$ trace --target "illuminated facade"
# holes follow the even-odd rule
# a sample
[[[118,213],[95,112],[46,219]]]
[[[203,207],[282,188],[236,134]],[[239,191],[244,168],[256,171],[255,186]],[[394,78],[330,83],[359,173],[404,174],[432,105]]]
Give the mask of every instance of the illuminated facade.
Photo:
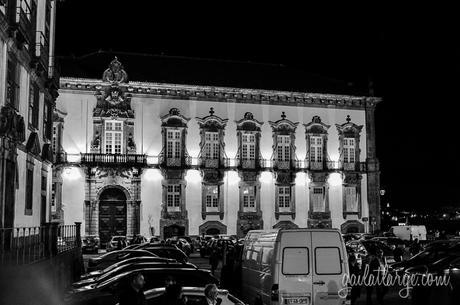
[[[112,235],[160,235],[164,237],[180,234],[236,234],[242,237],[249,229],[287,227],[334,227],[346,232],[356,231],[368,232],[379,228],[379,170],[375,152],[374,110],[380,99],[369,97],[170,84],[128,81],[128,76],[120,62],[114,58],[101,79],[62,78],[57,105],[58,111],[66,114],[61,133],[57,133],[56,140],[67,156],[56,168],[63,180],[54,188],[62,194],[55,204],[63,210],[64,223],[83,222],[84,234],[97,234],[105,241]]]
[[[54,47],[56,2],[51,0],[2,0],[0,4],[0,228],[25,227],[39,226],[52,220],[51,194],[52,190],[52,163],[54,159],[51,146],[55,100],[58,94],[59,79],[54,65]]]

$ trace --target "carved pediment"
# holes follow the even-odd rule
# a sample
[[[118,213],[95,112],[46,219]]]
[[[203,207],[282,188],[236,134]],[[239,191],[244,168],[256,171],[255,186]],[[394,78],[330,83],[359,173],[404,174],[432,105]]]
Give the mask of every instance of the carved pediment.
[[[246,112],[243,118],[243,119],[236,121],[235,122],[237,126],[237,130],[256,131],[260,131],[263,124],[264,123],[259,121],[255,119],[254,120],[253,114],[250,112]]]
[[[328,125],[322,122],[319,116],[313,116],[312,121],[309,123],[304,125],[306,129],[306,133],[315,134],[327,134],[327,131],[330,127],[330,125]]]
[[[339,136],[350,137],[359,137],[359,135],[363,127],[363,125],[357,125],[351,122],[350,114],[349,116],[348,114],[346,120],[347,122],[343,124],[336,124]]]
[[[285,112],[282,112],[281,119],[275,122],[269,121],[269,123],[272,128],[273,132],[277,132],[281,133],[285,132],[288,133],[295,132],[296,129],[299,123],[297,122],[295,123],[287,119],[286,118]]]
[[[168,114],[165,115],[160,118],[162,122],[162,126],[175,127],[186,127],[187,124],[190,119],[191,118],[187,118],[181,114],[178,108],[171,108]]]
[[[131,103],[131,95],[125,92],[126,89],[122,88],[115,84],[110,86],[96,92],[97,104],[93,112],[93,117],[108,117],[119,118],[117,117],[126,118],[134,118],[134,112],[131,108],[130,101]]]
[[[0,136],[5,136],[10,138],[14,141],[21,143],[25,141],[25,127],[24,120],[22,116],[16,113],[14,109],[8,106],[3,106],[0,112]]]
[[[26,150],[34,155],[39,156],[40,156],[41,150],[39,138],[38,134],[35,132],[31,132],[26,145]]]
[[[207,116],[202,118],[196,117],[197,123],[198,123],[200,128],[206,129],[212,131],[216,131],[220,129],[224,129],[227,123],[228,119],[223,119],[219,117],[214,115],[214,111],[212,107],[211,106],[209,113],[211,114]]]
[[[128,76],[123,67],[123,66],[120,61],[119,62],[116,56],[111,62],[108,67],[104,72],[102,78],[103,82],[118,83],[127,83],[128,81]]]

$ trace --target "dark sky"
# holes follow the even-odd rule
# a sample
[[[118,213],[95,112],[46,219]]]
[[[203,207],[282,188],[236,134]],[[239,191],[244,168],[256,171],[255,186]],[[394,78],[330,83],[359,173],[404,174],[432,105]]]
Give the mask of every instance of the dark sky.
[[[66,0],[58,5],[56,51],[59,56],[80,56],[100,50],[131,52],[280,64],[348,82],[366,84],[371,80],[375,95],[383,97],[384,101],[377,107],[377,152],[381,165],[382,188],[388,192],[385,200],[398,207],[431,207],[439,205],[460,205],[459,171],[460,165],[457,141],[460,132],[457,109],[458,98],[455,94],[457,83],[459,51],[457,45],[459,34],[454,25],[455,18],[433,7],[388,7],[376,5],[372,7],[336,7],[332,5],[322,10],[305,7],[289,7],[284,4],[251,6],[234,4],[226,6],[172,4],[166,5],[151,1]]]

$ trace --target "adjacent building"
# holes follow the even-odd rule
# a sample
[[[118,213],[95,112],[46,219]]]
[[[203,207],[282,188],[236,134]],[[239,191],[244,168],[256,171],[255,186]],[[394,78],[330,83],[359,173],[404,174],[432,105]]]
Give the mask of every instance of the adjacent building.
[[[2,0],[0,4],[0,228],[27,227],[35,227],[51,221],[52,165],[54,158],[52,151],[52,133],[54,112],[59,83],[54,62],[54,46],[56,2],[51,0]]]
[[[372,97],[224,87],[129,81],[121,62],[115,57],[99,79],[61,77],[53,141],[54,153],[62,156],[54,177],[61,177],[53,183],[54,203],[64,223],[82,222],[85,235],[99,235],[103,242],[113,235],[157,235],[168,237],[173,235],[230,234],[241,236],[251,229],[306,227],[338,228],[345,232],[367,232],[379,229],[379,168],[375,153],[374,110],[380,99]]]

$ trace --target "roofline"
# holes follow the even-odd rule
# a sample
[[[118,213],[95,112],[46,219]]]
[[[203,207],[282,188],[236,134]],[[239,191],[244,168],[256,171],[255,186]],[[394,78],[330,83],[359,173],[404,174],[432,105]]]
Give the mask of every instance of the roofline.
[[[265,104],[278,104],[296,106],[334,107],[341,108],[359,108],[374,107],[383,100],[381,97],[358,96],[348,95],[314,93],[293,91],[287,91],[260,89],[252,89],[231,87],[193,85],[149,82],[130,81],[130,82],[117,84],[121,87],[126,87],[129,93],[136,97],[150,97],[154,96],[172,99],[186,99],[193,100],[233,102]],[[60,77],[60,91],[81,91],[92,92],[111,85],[111,83],[100,80],[84,78]]]

